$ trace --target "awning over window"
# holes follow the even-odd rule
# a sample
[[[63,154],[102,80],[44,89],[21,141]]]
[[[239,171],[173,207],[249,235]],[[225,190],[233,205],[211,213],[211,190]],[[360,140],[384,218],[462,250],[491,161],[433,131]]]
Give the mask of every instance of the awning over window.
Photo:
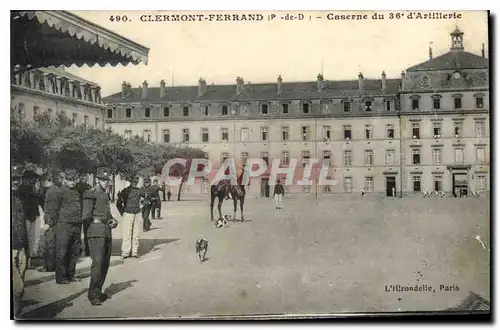
[[[147,65],[149,48],[134,42],[82,18],[66,11],[11,11],[11,68],[18,66],[31,69],[50,66],[73,65],[81,66],[85,64],[92,67],[96,64],[103,66],[109,64],[113,66],[119,64],[126,65],[130,63],[137,64],[141,62]]]

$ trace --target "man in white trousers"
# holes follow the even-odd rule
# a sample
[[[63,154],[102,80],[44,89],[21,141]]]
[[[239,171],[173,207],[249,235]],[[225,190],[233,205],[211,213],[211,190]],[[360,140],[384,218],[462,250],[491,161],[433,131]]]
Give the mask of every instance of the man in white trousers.
[[[284,188],[281,184],[279,180],[277,180],[277,184],[275,185],[274,192],[274,198],[276,206],[276,209],[282,209],[284,193]]]

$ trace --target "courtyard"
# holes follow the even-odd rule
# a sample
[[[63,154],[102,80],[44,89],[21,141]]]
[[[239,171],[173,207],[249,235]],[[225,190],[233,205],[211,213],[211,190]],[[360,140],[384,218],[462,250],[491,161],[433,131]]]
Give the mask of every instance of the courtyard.
[[[361,312],[437,311],[455,307],[472,292],[490,300],[490,205],[487,197],[461,199],[408,197],[402,199],[368,196],[333,196],[327,199],[314,199],[285,196],[284,210],[276,210],[272,199],[248,199],[245,204],[245,222],[231,221],[228,227],[217,229],[209,220],[209,200],[190,200],[163,203],[163,219],[153,221],[153,231],[141,234],[141,258],[111,267],[104,287],[111,298],[99,307],[92,307],[86,298],[89,276],[84,273],[82,281],[63,286],[50,281],[26,287],[22,318],[163,318],[242,315],[317,314]],[[201,236],[209,241],[208,260],[200,264],[195,253],[195,240]],[[114,232],[113,256],[120,255],[121,232],[119,226]],[[224,201],[223,214],[232,214],[232,201]],[[423,291],[403,291],[408,287],[420,286]],[[476,238],[476,234],[482,237],[486,250]]]

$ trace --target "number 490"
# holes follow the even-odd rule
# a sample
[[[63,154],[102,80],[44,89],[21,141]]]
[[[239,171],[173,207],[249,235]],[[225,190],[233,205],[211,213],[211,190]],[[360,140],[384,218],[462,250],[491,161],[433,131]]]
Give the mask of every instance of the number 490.
[[[128,17],[125,15],[122,16],[118,15],[111,15],[109,19],[110,21],[115,22],[126,22],[128,21]]]

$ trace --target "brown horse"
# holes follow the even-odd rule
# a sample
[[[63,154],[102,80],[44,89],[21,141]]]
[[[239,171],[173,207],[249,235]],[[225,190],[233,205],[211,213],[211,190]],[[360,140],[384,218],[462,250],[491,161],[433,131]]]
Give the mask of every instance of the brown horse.
[[[218,199],[218,208],[219,218],[222,218],[222,213],[221,208],[224,200],[226,196],[230,196],[233,200],[234,206],[234,213],[233,218],[236,219],[237,204],[238,200],[240,201],[241,221],[244,221],[243,209],[245,196],[246,194],[244,185],[231,185],[230,180],[221,180],[215,185],[211,185],[211,205],[210,203],[211,211],[211,221],[214,221],[213,211],[214,203],[216,196]]]

